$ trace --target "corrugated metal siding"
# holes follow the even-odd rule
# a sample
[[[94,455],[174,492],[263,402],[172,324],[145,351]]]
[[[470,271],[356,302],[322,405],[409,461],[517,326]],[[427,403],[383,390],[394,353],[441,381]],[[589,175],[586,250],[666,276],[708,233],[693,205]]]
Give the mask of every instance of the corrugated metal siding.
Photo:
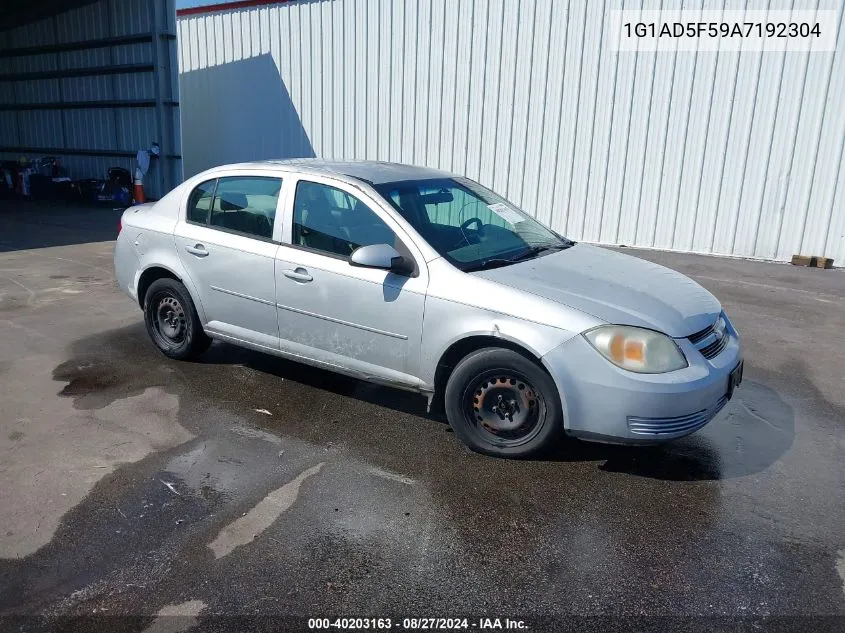
[[[429,165],[462,173],[495,189],[560,232],[579,240],[785,260],[795,253],[820,254],[845,261],[845,37],[840,26],[844,0],[795,0],[793,9],[836,9],[839,13],[837,53],[685,52],[613,53],[607,31],[609,10],[662,8],[661,0],[532,0],[312,0],[187,16],[178,21],[183,119],[186,176],[216,164],[255,158],[306,156],[377,159]],[[767,0],[683,0],[683,9],[762,9],[783,7]],[[238,94],[227,96],[225,79]]]
[[[130,35],[157,33],[152,42],[122,44],[99,48],[0,58],[0,73],[15,73],[64,70],[127,64],[151,64],[158,57],[156,72],[10,81],[0,81],[0,104],[16,104],[127,100],[152,100],[156,98],[156,81],[160,82],[160,93],[162,101],[178,101],[177,55],[175,39],[159,38],[158,34],[173,34],[176,28],[174,0],[124,0],[103,0],[62,14],[0,33],[0,48],[9,49],[60,44]],[[160,131],[155,107],[137,107],[7,111],[0,111],[0,147],[20,147],[135,152],[159,140],[164,155],[180,156],[181,144],[178,107],[164,106]],[[64,155],[57,153],[73,178],[104,177],[110,166],[134,167],[134,157]],[[149,196],[160,196],[182,180],[181,158],[164,158],[153,168],[144,185]],[[0,153],[0,157],[17,159],[21,153]],[[158,46],[157,56],[152,46]]]

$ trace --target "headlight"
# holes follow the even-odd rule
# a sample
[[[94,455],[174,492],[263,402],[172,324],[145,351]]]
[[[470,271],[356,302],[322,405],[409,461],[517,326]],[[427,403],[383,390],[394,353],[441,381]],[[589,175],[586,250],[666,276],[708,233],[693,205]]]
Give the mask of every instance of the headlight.
[[[664,373],[687,367],[688,363],[682,352],[673,339],[666,335],[650,330],[629,326],[609,325],[595,328],[584,333],[585,337],[597,351],[619,367],[630,371],[642,373]]]

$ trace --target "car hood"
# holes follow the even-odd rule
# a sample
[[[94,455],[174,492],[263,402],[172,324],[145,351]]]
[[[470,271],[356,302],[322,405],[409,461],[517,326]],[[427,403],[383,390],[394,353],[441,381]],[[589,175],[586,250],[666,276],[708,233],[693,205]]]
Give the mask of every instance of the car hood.
[[[650,262],[620,253],[584,244],[577,244],[571,248],[508,266],[471,273],[486,279],[548,299],[592,315],[609,323],[644,327],[661,331],[673,337],[685,337],[714,323],[721,309],[719,301],[700,285],[680,273]]]

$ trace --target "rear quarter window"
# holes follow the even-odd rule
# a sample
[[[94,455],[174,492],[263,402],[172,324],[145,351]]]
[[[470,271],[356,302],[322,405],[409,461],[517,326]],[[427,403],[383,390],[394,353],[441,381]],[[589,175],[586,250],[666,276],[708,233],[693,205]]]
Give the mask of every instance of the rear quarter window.
[[[215,179],[200,184],[193,190],[190,196],[187,207],[187,220],[194,223],[206,224],[208,223],[217,180]]]

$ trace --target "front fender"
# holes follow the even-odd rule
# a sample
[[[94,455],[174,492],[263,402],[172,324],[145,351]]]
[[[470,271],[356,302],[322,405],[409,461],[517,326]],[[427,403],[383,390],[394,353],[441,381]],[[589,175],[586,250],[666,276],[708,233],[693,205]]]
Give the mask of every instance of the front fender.
[[[461,340],[477,336],[485,336],[502,339],[525,349],[538,359],[578,334],[573,332],[496,312],[436,298],[429,297],[426,302],[425,317],[423,327],[421,365],[421,378],[426,385],[434,388],[436,368],[441,358],[450,347]]]

